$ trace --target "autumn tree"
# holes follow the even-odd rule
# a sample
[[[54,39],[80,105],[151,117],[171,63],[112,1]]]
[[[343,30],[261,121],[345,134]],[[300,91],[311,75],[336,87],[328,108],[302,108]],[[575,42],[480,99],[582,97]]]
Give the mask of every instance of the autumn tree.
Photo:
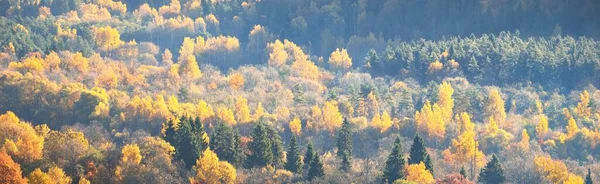
[[[579,102],[578,102],[575,110],[577,114],[578,115],[583,118],[586,119],[590,118],[592,114],[592,111],[590,105],[590,95],[588,91],[586,90],[585,90],[580,94],[579,95],[580,99]]]
[[[244,78],[242,74],[236,72],[236,73],[231,74],[229,78],[229,84],[232,89],[236,90],[240,90],[243,86],[245,81],[244,82]]]
[[[236,118],[234,114],[233,110],[224,106],[219,106],[217,109],[216,116],[218,119],[230,126],[233,126],[237,124]]]
[[[191,56],[187,56],[182,60],[180,66],[179,64],[179,69],[180,75],[192,80],[199,78],[202,74],[200,70],[197,62],[195,57],[193,55]]]
[[[196,106],[197,110],[197,115],[200,117],[201,121],[205,121],[214,116],[215,116],[215,112],[213,110],[212,106],[207,103],[203,100],[200,100]]]
[[[0,115],[0,150],[4,150],[7,154],[11,155],[12,159],[16,160],[22,163],[29,163],[42,158],[44,146],[44,137],[37,134],[33,126],[30,123],[22,122],[13,112],[9,111],[4,114]]]
[[[491,89],[489,92],[487,101],[484,110],[485,113],[485,117],[490,117],[494,119],[499,125],[502,128],[507,128],[507,125],[505,124],[506,114],[505,107],[505,103],[501,96],[500,91],[497,89]]]
[[[224,161],[220,161],[216,154],[209,149],[207,149],[202,153],[202,157],[198,159],[194,167],[196,173],[195,177],[191,178],[191,183],[197,184],[204,183],[217,183],[232,184],[236,183],[237,174],[236,173],[236,169],[229,163]]]
[[[109,26],[104,27],[96,28],[94,31],[95,40],[97,44],[101,49],[108,50],[112,50],[117,48],[123,44],[124,42],[120,40],[120,35],[118,30]]]
[[[536,131],[536,137],[540,140],[542,140],[548,132],[549,128],[548,118],[544,114],[540,114],[542,115],[539,115],[539,119],[535,129]]]
[[[337,101],[327,101],[323,106],[322,110],[323,116],[322,114],[324,124],[327,129],[331,132],[332,132],[336,129],[342,126],[343,120],[342,116],[337,105]]]
[[[302,132],[302,126],[301,121],[297,116],[296,118],[295,118],[289,123],[289,127],[291,131],[294,135],[299,136]]]
[[[427,170],[425,164],[421,162],[417,164],[411,164],[406,167],[406,180],[408,181],[425,184],[430,184],[435,183],[435,178],[434,180],[433,176],[430,171]]]
[[[352,59],[348,54],[346,49],[341,49],[341,50],[338,48],[330,54],[329,60],[329,64],[331,68],[337,71],[345,72],[346,71],[352,66]]]
[[[487,165],[483,168],[482,168],[480,173],[478,177],[478,181],[482,183],[491,184],[499,184],[504,183],[506,179],[501,165],[496,156],[497,155],[493,155],[491,161],[487,163]]]
[[[238,96],[235,101],[235,116],[237,121],[241,123],[247,123],[251,121],[250,109],[249,108],[247,101],[247,99],[241,96]]]
[[[454,101],[452,97],[454,90],[450,84],[446,82],[444,82],[439,86],[438,95],[438,101],[437,103],[440,107],[441,113],[444,121],[449,123],[452,119],[453,115]]]
[[[345,119],[341,129],[339,131],[337,137],[337,144],[336,144],[338,149],[337,153],[337,157],[341,159],[341,165],[340,169],[345,172],[347,172],[351,171],[352,149],[352,144],[353,146],[352,139],[352,129],[350,124],[347,119]]]
[[[295,173],[302,173],[302,163],[298,145],[295,135],[292,135],[289,145],[288,144],[287,157],[286,155],[287,160],[284,167],[285,169]]]
[[[12,158],[9,155],[2,151],[0,151],[0,175],[3,177],[0,177],[0,183],[15,184],[23,184],[27,183],[27,179],[23,178],[22,179],[22,174],[21,167],[18,163],[14,162]]]
[[[405,166],[406,162],[402,152],[402,146],[399,137],[396,137],[392,150],[386,161],[385,166],[385,168],[383,172],[383,176],[384,182],[390,184],[399,179],[405,179]]]
[[[456,117],[460,120],[460,129],[461,134],[457,138],[453,139],[450,147],[443,152],[445,161],[448,161],[454,165],[466,165],[473,162],[475,158],[477,167],[483,166],[484,162],[484,155],[482,151],[478,150],[479,144],[476,138],[476,134],[474,129],[474,125],[471,121],[469,114],[465,112]]]
[[[415,119],[417,130],[431,138],[436,138],[434,139],[440,140],[444,138],[446,131],[446,124],[443,118],[442,111],[439,105],[435,104],[431,105],[431,103],[427,100],[421,110],[415,113]]]

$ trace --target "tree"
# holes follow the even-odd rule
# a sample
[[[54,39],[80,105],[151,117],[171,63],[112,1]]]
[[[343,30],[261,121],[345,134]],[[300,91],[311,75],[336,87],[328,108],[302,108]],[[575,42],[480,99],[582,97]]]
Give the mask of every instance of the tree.
[[[179,67],[180,76],[184,76],[192,80],[197,79],[202,76],[202,72],[201,72],[195,57],[196,56],[190,55],[183,58]]]
[[[442,116],[445,122],[448,122],[452,120],[453,114],[454,101],[452,97],[454,90],[450,84],[446,82],[444,82],[439,86],[438,95],[438,100],[437,104],[439,104],[441,110]]]
[[[243,86],[245,81],[244,76],[237,72],[230,75],[229,84],[232,89],[236,90],[236,91],[241,89]]]
[[[352,65],[352,59],[348,54],[346,49],[341,49],[341,51],[338,47],[336,50],[331,53],[328,61],[331,68],[337,71],[344,72],[348,70]]]
[[[230,164],[224,161],[220,161],[216,154],[209,149],[206,149],[203,153],[201,158],[198,159],[194,167],[196,171],[196,175],[192,179],[191,183],[197,184],[204,183],[217,183],[232,184],[236,182],[237,175],[236,174],[236,169]]]
[[[259,167],[259,168],[268,166],[272,164],[274,157],[272,150],[272,145],[269,137],[267,128],[265,124],[261,122],[256,124],[253,130],[252,139],[248,146],[251,151],[247,154],[246,167],[249,168]]]
[[[310,181],[314,180],[312,179],[323,177],[325,174],[323,166],[323,163],[322,163],[318,154],[319,153],[315,153],[312,160],[311,159],[310,167],[308,171],[307,178]]]
[[[96,28],[94,31],[95,36],[95,40],[97,44],[101,49],[108,50],[112,50],[117,48],[123,44],[123,41],[121,41],[120,36],[118,30],[109,26],[104,27]]]
[[[289,146],[288,147],[287,156],[287,160],[284,168],[289,171],[296,173],[302,173],[302,164],[299,151],[297,140],[295,135],[292,135]]]
[[[341,126],[343,122],[343,119],[338,107],[336,101],[326,101],[322,109],[323,116],[323,120],[326,128],[331,132],[333,133],[333,131]]]
[[[590,95],[588,91],[586,90],[585,90],[578,96],[580,96],[580,100],[577,105],[576,108],[576,113],[581,117],[586,119],[590,117],[592,115],[592,111],[589,104],[590,104]]]
[[[502,128],[506,128],[505,121],[506,118],[505,103],[501,96],[500,91],[497,89],[491,89],[488,95],[488,99],[484,109],[485,115],[487,117],[493,118]]]
[[[434,179],[432,174],[427,170],[425,164],[421,162],[422,163],[416,164],[411,164],[406,167],[406,180],[408,181],[425,184],[431,184],[435,182],[435,179]]]
[[[37,134],[33,126],[29,123],[21,121],[12,111],[9,111],[4,114],[0,115],[0,150],[5,150],[7,154],[11,155],[11,159],[14,159],[22,163],[29,163],[42,158],[44,147],[44,137]]]
[[[483,168],[482,169],[479,175],[478,180],[479,182],[489,184],[497,184],[504,183],[506,179],[505,178],[504,173],[502,167],[497,158],[494,154],[491,161],[487,163],[487,165]]]
[[[588,167],[588,171],[585,179],[585,184],[593,184],[593,181],[591,175],[591,171]]]
[[[352,131],[350,123],[345,119],[341,129],[339,130],[337,138],[337,149],[338,147],[337,155],[341,160],[341,167],[340,169],[345,172],[347,172],[351,171],[352,148],[353,143],[352,142]]]
[[[313,158],[314,160],[314,155],[316,154],[313,147],[312,143],[309,143],[306,149],[304,159],[303,158],[304,166],[304,171],[309,171]]]
[[[461,168],[459,174],[463,176],[465,178],[467,178],[467,174],[465,169],[464,166],[461,166]]]
[[[221,159],[226,161],[230,163],[235,163],[235,156],[234,158],[235,150],[235,143],[233,131],[230,127],[223,123],[218,123],[214,130],[213,129],[212,135],[210,139],[210,147],[217,155]]]
[[[201,155],[204,150],[208,148],[208,142],[205,130],[204,130],[203,125],[200,121],[200,118],[196,118],[194,121],[191,117],[182,117],[179,119],[179,123],[172,140],[166,135],[165,140],[174,142],[170,142],[175,148],[176,152],[175,157],[180,160],[182,160],[187,168],[191,168],[195,163],[195,162]]]
[[[289,127],[291,131],[294,135],[299,136],[302,132],[302,127],[301,120],[297,117],[296,117],[289,123]]]
[[[402,152],[402,146],[400,142],[400,138],[396,137],[392,151],[388,157],[385,167],[383,176],[384,182],[386,182],[390,184],[399,179],[405,179],[405,166],[406,162]]]
[[[122,156],[121,161],[124,162],[131,162],[137,164],[139,164],[141,161],[142,157],[140,153],[140,150],[137,144],[127,144],[129,145],[125,145],[122,150]]]
[[[235,105],[235,116],[237,121],[241,123],[246,123],[250,121],[251,121],[250,110],[247,101],[247,99],[241,96],[239,96],[236,98]]]
[[[29,183],[44,184],[49,184],[53,183],[52,179],[48,174],[43,172],[40,168],[37,168],[27,176],[27,180]]]
[[[23,184],[27,183],[27,179],[23,178],[22,179],[22,174],[21,167],[18,163],[14,162],[12,158],[9,155],[2,151],[0,151],[0,175],[3,177],[0,177],[0,183],[15,184]]]
[[[536,126],[536,135],[539,140],[542,140],[548,132],[549,129],[548,124],[548,119],[546,115],[542,114],[539,116],[539,120],[537,125]]]
[[[418,164],[422,162],[425,163],[426,159],[429,155],[428,154],[422,138],[417,134],[414,138],[413,141],[413,143],[410,150],[410,155],[408,160],[408,164]]]

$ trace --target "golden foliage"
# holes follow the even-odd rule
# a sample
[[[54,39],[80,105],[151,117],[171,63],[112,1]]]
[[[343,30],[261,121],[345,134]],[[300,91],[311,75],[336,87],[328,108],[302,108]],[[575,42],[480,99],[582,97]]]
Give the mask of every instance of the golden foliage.
[[[297,117],[295,118],[291,121],[290,120],[289,127],[290,129],[292,133],[293,133],[297,136],[299,136],[302,132],[301,133],[302,129],[301,120]]]
[[[22,73],[26,73],[29,72],[37,74],[40,74],[44,72],[44,61],[43,59],[36,56],[30,56],[32,57],[28,57],[21,62],[10,62],[9,65],[9,69],[16,70]]]
[[[298,60],[293,63],[291,68],[295,76],[297,76],[308,79],[316,81],[320,79],[320,73],[319,69],[312,61],[306,60]]]
[[[107,8],[101,7],[95,4],[89,3],[87,4],[82,4],[78,12],[79,16],[84,21],[86,21],[97,22],[110,20],[112,18],[110,13]]]
[[[543,139],[548,132],[549,128],[548,118],[544,114],[540,114],[542,115],[539,115],[539,120],[537,125],[536,126],[536,135],[539,140]]]
[[[180,13],[181,9],[181,5],[179,0],[171,0],[171,2],[167,5],[165,5],[159,8],[158,12],[163,16],[168,16],[168,17],[177,15]]]
[[[286,64],[288,60],[289,54],[285,51],[283,43],[279,40],[276,40],[275,42],[267,44],[267,49],[270,53],[269,54],[268,65],[271,66],[278,67],[282,66]]]
[[[217,117],[218,118],[228,125],[231,126],[233,126],[238,123],[237,122],[233,112],[232,110],[224,106],[219,106],[216,113]]]
[[[195,47],[193,38],[185,37],[180,48],[179,53],[179,60],[183,60],[188,58],[190,56],[194,56],[194,53]]]
[[[392,125],[392,121],[390,116],[387,111],[384,111],[382,115],[377,114],[374,116],[371,125],[380,130],[381,134],[382,133],[388,130]]]
[[[438,95],[438,99],[439,99],[437,103],[440,107],[443,118],[445,122],[450,122],[453,116],[454,101],[452,97],[454,90],[450,84],[446,82],[444,82],[439,86]]]
[[[250,110],[247,101],[247,99],[241,96],[239,96],[236,98],[235,105],[235,112],[236,120],[240,123],[247,123],[251,121]]]
[[[576,122],[573,118],[572,116],[568,121],[568,125],[566,127],[568,137],[572,137],[575,136],[576,133],[580,131]]]
[[[39,167],[37,168],[27,176],[28,181],[29,183],[42,184],[70,184],[72,180],[69,176],[65,175],[64,171],[61,168],[57,167],[53,167],[49,169],[47,173],[42,172]]]
[[[7,113],[0,115],[0,150],[4,150],[6,152],[14,158],[20,161],[24,161],[26,163],[30,163],[34,161],[42,158],[44,146],[44,137],[38,135],[37,133],[30,123],[20,121],[18,117],[12,112],[8,111]]]
[[[326,101],[322,109],[323,116],[323,121],[326,128],[332,132],[336,129],[341,127],[342,123],[343,123],[343,119],[338,107],[336,101]]]
[[[141,162],[142,157],[140,153],[140,150],[137,144],[127,144],[129,145],[125,145],[122,149],[122,156],[121,161],[124,162],[129,162],[133,163],[138,164]]]
[[[492,89],[489,91],[487,103],[484,108],[485,117],[492,118],[497,122],[499,126],[503,128],[507,128],[505,121],[506,119],[505,103],[501,96],[500,91],[497,89]]]
[[[435,61],[430,63],[428,69],[428,73],[434,73],[439,71],[443,69],[443,65],[440,61],[436,60]]]
[[[122,15],[123,15],[126,13],[127,9],[126,4],[122,3],[124,2],[116,1],[117,2],[110,0],[96,0],[96,4],[100,6],[100,7],[104,7],[113,12],[116,12]]]
[[[444,137],[446,132],[446,126],[444,121],[442,115],[441,109],[438,104],[432,104],[427,100],[421,110],[415,113],[415,119],[417,130],[423,134],[429,137],[434,138],[441,141]]]
[[[14,162],[12,158],[9,155],[2,151],[0,151],[0,177],[0,183],[15,184],[24,184],[28,181],[24,178],[22,178],[22,174],[21,167],[18,163]]]
[[[588,119],[590,118],[592,114],[590,106],[590,95],[588,91],[586,90],[585,90],[580,94],[579,95],[580,99],[575,110],[577,114],[578,115],[583,118]]]
[[[27,176],[27,179],[29,183],[42,184],[52,184],[53,182],[49,175],[43,172],[40,168],[37,168]]]
[[[229,84],[232,89],[237,90],[241,89],[244,85],[245,80],[243,76],[239,73],[236,72],[236,73],[231,74],[229,81]]]
[[[409,181],[418,183],[423,184],[431,184],[435,183],[435,179],[434,179],[432,174],[427,170],[426,169],[425,164],[421,162],[422,163],[416,164],[411,164],[407,166],[406,167],[406,180]]]
[[[203,100],[200,100],[196,107],[197,109],[197,113],[199,117],[202,121],[205,121],[210,118],[214,116],[215,114],[212,107],[207,103]]]
[[[529,144],[530,138],[526,130],[524,129],[522,130],[521,139],[518,145],[524,150],[529,150]]]
[[[190,56],[186,56],[188,57],[184,59],[183,60],[179,67],[180,76],[183,76],[193,80],[194,79],[198,79],[202,74],[200,70],[197,62],[195,56],[191,55]]]
[[[568,180],[570,175],[571,175],[568,170],[565,164],[559,160],[554,160],[551,158],[547,156],[538,156],[534,158],[534,164],[537,172],[541,174],[544,178],[547,181],[553,183],[562,183]]]
[[[219,159],[215,153],[209,149],[206,149],[203,153],[201,158],[197,160],[196,164],[193,168],[197,171],[195,177],[191,178],[192,182],[190,183],[219,183],[232,184],[236,182],[236,169],[230,164],[224,161],[219,161]]]
[[[345,71],[349,70],[352,65],[352,59],[348,54],[346,49],[341,49],[341,51],[338,47],[336,50],[331,53],[328,61],[331,68],[335,70],[345,72]]]
[[[465,131],[456,138],[452,140],[452,143],[450,147],[444,151],[444,160],[456,166],[467,165],[472,162],[473,158],[475,158],[477,167],[482,167],[485,163],[485,157],[482,151],[478,150],[479,146],[479,142],[476,140],[476,136],[475,131],[473,129]]]

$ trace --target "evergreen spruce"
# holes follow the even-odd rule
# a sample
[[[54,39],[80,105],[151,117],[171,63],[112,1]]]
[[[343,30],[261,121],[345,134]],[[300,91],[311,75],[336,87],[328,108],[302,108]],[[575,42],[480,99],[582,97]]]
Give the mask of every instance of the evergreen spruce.
[[[465,169],[464,166],[461,166],[460,173],[459,171],[460,175],[461,175],[465,178],[467,178],[467,174]]]
[[[271,150],[273,157],[271,164],[274,167],[279,168],[283,167],[284,161],[284,157],[283,159],[284,153],[284,148],[282,140],[277,131],[274,127],[264,124],[265,127],[269,136],[269,140],[271,145]]]
[[[236,166],[240,166],[243,161],[243,156],[244,158],[243,151],[241,145],[241,136],[240,136],[238,131],[236,130],[235,129],[233,137],[234,143],[234,153],[233,157],[234,159],[232,163],[232,164]]]
[[[213,132],[210,140],[210,144],[211,150],[213,150],[221,160],[224,160],[230,163],[235,163],[235,159],[234,155],[236,150],[235,146],[235,141],[234,137],[233,132],[230,127],[222,123],[218,123]]]
[[[307,147],[303,161],[304,163],[304,169],[307,173],[309,171],[311,164],[313,157],[314,159],[315,152],[312,143],[309,143]]]
[[[411,147],[410,152],[408,163],[411,164],[418,164],[422,162],[425,163],[428,156],[428,154],[425,147],[423,139],[417,134],[414,138],[413,143]]]
[[[352,149],[353,149],[352,144],[352,132],[351,127],[348,121],[345,119],[341,128],[338,134],[337,141],[337,149],[338,147],[337,155],[341,160],[341,167],[340,169],[345,172],[347,172],[351,170]]]
[[[171,119],[169,119],[165,125],[164,124],[165,128],[166,126],[164,135],[165,133],[164,139],[173,146],[175,147],[179,144],[176,141],[175,137],[176,135],[176,128],[173,120]]]
[[[400,138],[398,136],[394,142],[394,146],[386,162],[385,169],[383,172],[384,173],[383,177],[384,181],[390,184],[399,179],[404,179],[405,177],[405,166],[406,162],[404,157],[402,153],[402,146],[400,142]]]
[[[292,135],[288,149],[287,154],[287,160],[285,165],[285,169],[292,172],[297,173],[301,173],[302,171],[302,164],[300,156],[299,149],[295,135]]]
[[[593,182],[591,176],[591,171],[588,167],[588,172],[585,179],[585,184],[593,184]]]
[[[266,127],[263,123],[257,123],[253,129],[252,140],[249,144],[250,153],[248,153],[246,161],[246,167],[248,168],[261,167],[265,167],[271,164],[273,160],[274,156],[273,155],[271,141],[269,140],[268,131]]]
[[[198,119],[194,121],[190,118],[182,117],[181,116],[179,125],[173,137],[174,146],[176,150],[176,154],[175,157],[180,160],[182,160],[187,168],[191,168],[195,164],[197,159],[201,156],[202,152],[208,147],[208,142],[204,136],[206,134],[203,128],[203,126]],[[171,138],[166,137],[167,139]]]
[[[427,154],[425,158],[425,162],[424,163],[426,167],[427,170],[430,171],[430,172],[433,176],[434,172],[433,165],[430,155]]]
[[[487,163],[487,165],[483,168],[482,169],[479,175],[478,180],[480,183],[491,184],[497,184],[504,183],[505,179],[505,177],[501,166],[496,155],[493,155],[491,161]]]
[[[308,180],[310,181],[314,179],[315,178],[323,177],[324,175],[324,171],[323,164],[320,159],[319,155],[316,152],[316,155],[315,153],[311,162],[307,177]]]

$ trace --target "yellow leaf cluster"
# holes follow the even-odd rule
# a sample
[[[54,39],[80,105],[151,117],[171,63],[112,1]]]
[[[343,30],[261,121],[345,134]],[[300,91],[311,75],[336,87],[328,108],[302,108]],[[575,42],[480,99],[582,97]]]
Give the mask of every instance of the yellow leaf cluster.
[[[438,95],[438,99],[439,99],[437,103],[440,107],[443,118],[445,122],[449,122],[452,118],[453,117],[453,113],[454,101],[452,97],[454,90],[450,84],[446,82],[444,82],[439,86]]]
[[[0,115],[0,149],[5,151],[14,158],[18,160],[24,161],[26,163],[30,163],[34,161],[42,158],[44,146],[44,137],[37,134],[35,130],[30,123],[22,122],[19,119],[13,112],[9,111],[4,114]]]
[[[203,100],[200,100],[196,107],[197,109],[197,113],[199,117],[202,121],[205,121],[210,118],[214,116],[215,114],[212,107],[207,103]]]
[[[95,4],[89,3],[81,5],[79,12],[78,10],[79,16],[83,21],[98,22],[110,20],[112,18],[110,13],[107,8],[101,7]]]
[[[129,145],[125,145],[122,149],[122,156],[121,161],[124,162],[129,162],[133,163],[138,164],[141,162],[142,157],[140,153],[140,150],[137,144],[127,144]]]
[[[200,70],[197,62],[195,56],[191,55],[190,56],[186,56],[188,57],[184,59],[183,60],[179,67],[180,76],[186,77],[189,79],[197,79],[202,76],[202,74]]]
[[[341,127],[342,123],[343,123],[343,119],[338,107],[336,101],[326,101],[322,109],[323,116],[323,121],[326,128],[332,132],[336,129]]]
[[[224,106],[219,106],[217,109],[217,114],[216,112],[217,118],[218,118],[228,125],[231,126],[232,126],[238,123],[237,122],[236,119],[232,110]]]
[[[293,133],[297,136],[299,136],[301,133],[302,129],[301,120],[298,117],[294,118],[291,122],[290,120],[289,127],[290,129],[292,133]]]
[[[580,99],[580,100],[577,105],[576,110],[577,115],[578,115],[583,118],[590,118],[592,114],[591,109],[589,105],[590,101],[590,95],[588,91],[586,90],[584,90],[580,95],[579,93]]]
[[[235,105],[235,112],[236,120],[241,123],[247,123],[251,121],[250,110],[247,101],[247,99],[241,96],[239,96],[236,98]]]
[[[551,183],[584,183],[582,178],[569,172],[567,167],[564,163],[559,160],[554,160],[547,156],[538,156],[534,158],[534,164],[537,172],[543,176],[545,180]]]
[[[536,126],[536,135],[538,139],[543,139],[548,132],[549,128],[548,118],[543,114],[542,114],[538,116],[539,118],[538,124]]]
[[[331,53],[328,61],[332,69],[339,71],[347,71],[352,65],[352,59],[348,54],[346,49],[341,49],[341,51],[338,47],[336,50]]]
[[[201,158],[197,160],[195,167],[196,173],[195,177],[191,178],[192,182],[191,183],[214,183],[235,184],[237,175],[236,173],[236,169],[230,164],[224,161],[219,161],[219,159],[215,153],[209,149],[206,149],[203,153]]]
[[[478,150],[479,144],[476,139],[476,135],[474,129],[474,125],[472,125],[469,115],[466,113],[462,113],[460,118],[462,123],[461,127],[464,126],[463,131],[457,138],[453,139],[451,145],[445,152],[444,156],[446,161],[454,164],[452,165],[465,165],[471,162],[475,158],[477,167],[483,167],[485,160],[484,155],[482,151]]]
[[[505,103],[501,96],[500,91],[497,89],[492,89],[489,91],[487,103],[484,108],[484,112],[486,116],[486,117],[493,118],[496,122],[497,120],[498,125],[503,128],[507,128],[507,126],[505,122],[506,118]]]
[[[388,130],[392,125],[392,121],[390,116],[387,111],[384,111],[381,116],[378,114],[375,115],[372,120],[371,125],[376,128],[380,130],[381,134],[382,133]]]
[[[244,86],[245,80],[242,74],[236,72],[236,73],[231,74],[229,81],[229,84],[232,89],[237,90],[241,89]]]
[[[435,183],[435,179],[434,179],[432,174],[427,170],[426,169],[425,164],[422,162],[418,164],[411,164],[407,166],[406,167],[406,180],[412,182],[414,182],[422,184],[431,184]]]
[[[434,73],[439,71],[443,69],[443,65],[440,61],[436,60],[436,61],[430,63],[428,69],[428,73]]]
[[[34,56],[30,56],[32,57],[28,57],[21,62],[10,62],[9,65],[9,69],[16,70],[22,73],[26,73],[29,72],[37,74],[40,74],[44,72],[44,60],[41,58]]]
[[[432,138],[436,138],[437,140],[441,140],[444,138],[446,131],[446,126],[442,114],[441,109],[438,104],[431,105],[431,103],[427,100],[421,110],[415,113],[415,119],[417,130],[422,133],[422,134]]]

